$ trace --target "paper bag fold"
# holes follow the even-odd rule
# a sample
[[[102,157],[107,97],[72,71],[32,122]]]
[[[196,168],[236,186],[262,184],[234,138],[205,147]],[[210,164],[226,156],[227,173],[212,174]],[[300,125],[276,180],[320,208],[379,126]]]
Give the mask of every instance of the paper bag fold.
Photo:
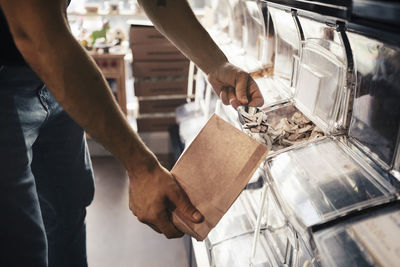
[[[193,223],[180,216],[174,211],[172,218],[174,224],[181,230],[199,240],[205,239],[209,232],[219,221],[236,199],[248,182],[259,165],[265,158],[268,151],[266,146],[257,142],[216,115],[213,115],[194,140],[182,155],[171,171],[179,184],[184,190],[195,207],[204,215],[205,219],[202,223],[198,224]]]

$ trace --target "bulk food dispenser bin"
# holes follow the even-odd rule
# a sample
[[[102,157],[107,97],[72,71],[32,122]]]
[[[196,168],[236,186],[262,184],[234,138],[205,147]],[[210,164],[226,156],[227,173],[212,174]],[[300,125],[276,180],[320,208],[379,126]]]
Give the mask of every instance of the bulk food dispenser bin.
[[[300,45],[300,36],[298,33],[296,24],[291,13],[279,8],[267,6],[266,3],[259,1],[245,1],[247,20],[246,18],[245,32],[247,36],[244,48],[246,61],[254,61],[254,55],[258,55],[258,64],[260,67],[258,70],[252,69],[253,76],[260,89],[265,101],[264,106],[266,107],[289,101],[293,94],[292,84],[293,70],[294,70],[293,63],[299,57]],[[235,110],[229,106],[224,106],[220,101],[216,111],[226,118],[233,124],[238,124],[237,114]],[[260,21],[264,21],[264,27],[259,26]],[[262,52],[259,51],[261,46]]]
[[[400,114],[398,104],[400,100],[400,84],[397,80],[400,74],[399,56],[400,48],[399,35],[391,31],[391,27],[349,13],[346,19],[337,23],[336,30],[345,29],[341,36],[335,37],[335,33],[329,33],[325,30],[319,31],[331,39],[344,41],[347,61],[346,79],[343,88],[355,86],[355,91],[344,93],[341,102],[349,101],[347,112],[337,112],[336,120],[330,127],[333,131],[327,137],[281,151],[269,157],[265,165],[268,181],[265,191],[263,212],[260,216],[254,251],[255,256],[260,244],[265,246],[267,251],[272,251],[278,266],[311,266],[394,266],[384,262],[396,262],[400,232],[400,225],[389,223],[399,219],[399,182],[396,178],[396,149],[398,149]],[[313,83],[314,78],[304,66],[310,43],[307,35],[317,37],[318,29],[314,22],[319,16],[298,9],[297,16],[304,35],[296,87]],[[314,99],[312,94],[302,98],[297,98],[296,104],[303,112],[307,113],[304,101]],[[320,119],[328,113],[314,107],[314,113]],[[324,48],[329,44],[330,49],[339,59],[342,54],[336,49],[331,49],[333,43],[325,43]],[[386,240],[377,240],[384,237],[371,234],[373,230],[386,234]],[[381,243],[393,244],[382,254]],[[329,88],[330,81],[323,83],[325,88]],[[351,49],[351,55],[346,49],[347,44]],[[326,21],[326,25],[332,25],[333,21]],[[350,68],[354,62],[354,73]],[[390,226],[390,231],[384,228]],[[396,253],[390,254],[390,249]],[[386,215],[376,216],[381,213]]]
[[[270,3],[257,4],[266,7],[269,15],[272,19],[275,45],[266,48],[275,47],[274,72],[272,76],[255,78],[266,99],[266,104],[262,109],[271,119],[274,127],[286,118],[290,118],[295,114],[304,114],[309,124],[316,124],[327,136],[333,132],[337,134],[345,127],[340,115],[347,112],[349,99],[348,92],[355,89],[345,83],[352,77],[352,64],[347,64],[348,54],[351,54],[348,44],[343,44],[344,27],[339,27],[335,23],[328,26],[324,22],[313,20],[314,27],[319,27],[323,32],[316,36],[308,36],[306,41],[296,11],[287,6]],[[238,236],[247,235],[241,239],[253,240],[252,234],[246,234],[254,225],[237,223],[237,226],[246,225],[239,230],[223,235],[226,241],[222,242],[213,238],[213,232],[224,233],[232,227],[221,223],[210,233],[209,244],[211,252],[211,258],[216,260],[223,251],[222,247],[231,247],[236,242],[244,243],[236,238],[226,239],[230,236]],[[237,113],[230,107],[221,107],[216,112],[224,115],[237,125]],[[242,195],[253,195],[253,209],[257,209],[261,203],[261,190],[245,190]],[[250,182],[259,185],[258,180],[265,177],[265,171],[261,169]],[[271,150],[278,151],[284,148],[280,146],[273,146]],[[243,218],[249,213],[245,210],[240,213]],[[233,221],[234,217],[228,213],[226,217]],[[265,253],[270,258],[274,258],[272,253]],[[312,84],[307,84],[309,79],[313,79]],[[245,47],[257,47],[254,44]],[[311,95],[312,101],[306,101]],[[253,54],[250,49],[246,54]],[[325,32],[332,33],[335,38]],[[299,73],[305,76],[299,78]],[[259,134],[249,134],[255,137]],[[285,147],[291,145],[290,141]],[[264,257],[260,255],[261,262]],[[251,246],[250,242],[245,246]],[[247,32],[252,32],[248,28]]]
[[[244,231],[239,235],[218,240],[211,247],[209,255],[214,266],[249,266],[362,266],[366,262],[375,267],[380,258],[364,240],[357,239],[357,223],[379,214],[391,216],[398,211],[399,183],[397,179],[399,168],[399,127],[400,119],[398,106],[399,100],[399,34],[389,26],[386,16],[382,25],[372,19],[369,12],[360,11],[361,1],[335,1],[342,6],[310,1],[266,1],[273,22],[276,41],[273,82],[280,85],[276,91],[286,92],[286,98],[262,108],[270,118],[273,113],[288,117],[293,108],[303,114],[323,131],[325,137],[296,144],[287,148],[278,148],[268,158],[264,166],[266,180],[254,238]],[[294,23],[294,28],[299,41],[297,50],[284,49],[290,41],[278,26],[289,28],[282,18],[289,16]],[[335,262],[334,255],[348,255],[347,251],[352,251],[352,256]],[[235,214],[245,214],[246,206],[242,206]],[[400,229],[393,229],[393,234],[398,234]],[[242,195],[248,194],[249,190],[245,190]],[[391,14],[397,10],[392,7]]]
[[[283,119],[292,117],[296,113],[302,113],[309,121],[318,126],[327,136],[332,133],[339,134],[345,127],[345,121],[342,114],[347,114],[350,92],[355,88],[345,82],[352,79],[353,74],[351,54],[347,40],[344,33],[344,27],[339,27],[338,22],[327,26],[321,16],[312,20],[313,27],[321,29],[313,35],[304,35],[299,20],[298,11],[286,6],[271,3],[267,3],[267,9],[272,19],[275,35],[275,51],[274,72],[272,77],[264,77],[256,80],[266,98],[266,104],[262,109],[277,125]],[[280,209],[278,203],[274,204],[271,195],[266,193],[271,189],[266,185],[264,198],[271,199],[268,206],[270,217],[274,222],[270,228],[267,235],[258,236],[253,252],[241,260],[249,262],[252,255],[251,264],[263,266],[279,266],[283,264],[294,264],[295,258],[309,258],[308,254],[300,255],[299,250],[300,245],[297,241],[295,229],[288,224],[288,220]],[[243,246],[247,246],[251,246],[253,239],[251,235],[244,237],[228,240],[218,246],[224,245],[228,248],[239,242]],[[215,260],[225,251],[215,246],[210,253]],[[283,147],[270,147],[275,151],[286,149]],[[249,241],[245,245],[243,240]],[[259,134],[250,134],[255,137]]]
[[[254,77],[265,99],[265,103],[262,108],[266,113],[270,112],[270,125],[275,132],[281,130],[278,124],[285,118],[290,120],[293,115],[299,111],[312,123],[306,123],[318,126],[320,133],[330,134],[338,132],[345,128],[349,118],[343,118],[344,114],[348,114],[352,89],[352,62],[348,55],[350,49],[343,33],[344,29],[335,22],[331,25],[327,25],[323,22],[313,22],[318,31],[315,35],[313,31],[307,35],[303,33],[296,10],[286,6],[269,3],[267,7],[267,16],[271,18],[272,23],[266,26],[267,32],[265,39],[270,39],[270,30],[273,26],[275,44],[266,46],[267,50],[275,48],[274,57],[273,74],[265,77]],[[217,111],[224,115],[232,121],[237,123],[236,112],[230,107],[224,107],[221,103]],[[278,150],[288,146],[293,139],[285,144],[280,144]],[[302,51],[302,61],[300,66],[300,51]],[[252,55],[252,49],[245,52]],[[301,72],[301,79],[297,79]],[[245,47],[252,47],[250,44]],[[278,149],[274,147],[274,151]]]
[[[273,71],[274,45],[274,35],[271,23],[268,23],[269,18],[266,5],[257,0],[240,0],[240,5],[243,9],[244,24],[242,26],[243,54],[238,56],[236,55],[229,59],[232,63],[245,70],[251,74],[260,88],[269,87],[264,85],[264,84],[269,82],[269,79],[264,79],[265,76],[271,76]],[[217,104],[216,113],[238,128],[240,127],[236,112],[232,107],[223,105],[220,100]],[[266,92],[266,90],[262,90],[263,95],[265,100],[270,97]]]
[[[288,147],[311,141],[322,136],[336,135],[343,134],[348,127],[350,110],[352,105],[352,98],[354,91],[354,73],[353,62],[349,42],[345,32],[344,22],[334,17],[328,17],[273,3],[267,2],[268,8],[274,27],[276,43],[274,73],[268,86],[260,85],[261,90],[268,91],[267,95],[275,94],[279,97],[280,101],[268,103],[261,108],[268,117],[266,121],[268,129],[264,135],[257,139],[267,144],[274,153]],[[255,137],[260,136],[256,132]],[[252,131],[247,131],[252,135]]]

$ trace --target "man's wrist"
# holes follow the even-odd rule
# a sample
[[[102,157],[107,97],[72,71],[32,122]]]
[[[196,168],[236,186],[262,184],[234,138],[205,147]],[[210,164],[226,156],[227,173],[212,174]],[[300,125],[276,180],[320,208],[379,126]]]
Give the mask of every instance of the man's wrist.
[[[138,154],[133,156],[124,164],[128,172],[130,179],[135,178],[142,176],[142,174],[147,173],[152,173],[159,166],[159,162],[155,156],[151,151],[146,148],[141,151],[135,154]]]
[[[220,68],[222,66],[229,63],[228,59],[227,58],[224,54],[220,55],[216,56],[218,57],[213,58],[213,59],[204,71],[206,75],[210,75],[209,74],[214,72]]]

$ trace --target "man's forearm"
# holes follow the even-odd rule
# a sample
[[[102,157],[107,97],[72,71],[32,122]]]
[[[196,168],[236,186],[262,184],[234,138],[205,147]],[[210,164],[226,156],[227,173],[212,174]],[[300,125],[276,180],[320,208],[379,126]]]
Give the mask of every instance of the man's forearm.
[[[139,3],[158,30],[162,33],[184,54],[189,58],[206,73],[208,74],[217,67],[227,62],[227,58],[225,56],[196,18],[187,1],[188,0],[138,0]]]
[[[93,137],[101,143],[112,153],[120,159],[126,168],[134,168],[138,166],[142,168],[151,167],[155,164],[155,159],[151,152],[147,149],[130,126],[117,104],[108,86],[99,69],[85,50],[79,45],[70,32],[64,16],[50,15],[46,18],[36,18],[33,10],[25,20],[35,25],[14,22],[12,18],[8,19],[16,44],[26,60],[46,84],[57,100],[71,116],[77,122]]]

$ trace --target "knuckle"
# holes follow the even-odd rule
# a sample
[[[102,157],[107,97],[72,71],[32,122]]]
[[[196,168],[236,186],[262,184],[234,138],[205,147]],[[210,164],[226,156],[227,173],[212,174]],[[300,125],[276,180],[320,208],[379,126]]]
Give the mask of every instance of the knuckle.
[[[165,233],[166,238],[169,239],[173,239],[173,236],[171,234],[167,233]]]
[[[238,74],[238,78],[241,79],[247,79],[248,77],[248,73],[242,70],[240,70]]]
[[[145,213],[139,212],[141,213],[137,213],[136,216],[139,221],[143,223],[146,223],[151,222],[151,221],[147,213]]]
[[[146,221],[145,217],[141,215],[137,215],[137,218],[140,222],[145,223]]]

